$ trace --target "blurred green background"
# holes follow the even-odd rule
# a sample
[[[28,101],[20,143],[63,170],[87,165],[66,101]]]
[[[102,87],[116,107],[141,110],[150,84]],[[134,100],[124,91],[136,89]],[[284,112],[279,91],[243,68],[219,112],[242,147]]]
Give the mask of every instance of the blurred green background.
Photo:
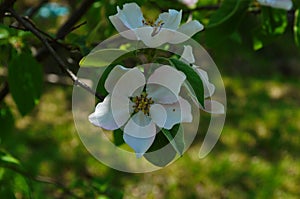
[[[285,15],[284,22],[275,27],[284,27],[284,31],[266,33],[262,9],[270,8],[253,7],[235,11],[228,21],[212,27],[210,21],[223,1],[211,0],[200,1],[193,7],[189,7],[177,1],[147,1],[141,0],[137,2],[149,18],[157,16],[161,12],[171,8],[183,10],[183,19],[193,16],[209,28],[193,37],[206,48],[216,63],[222,75],[227,95],[227,113],[226,122],[220,139],[211,153],[203,159],[199,159],[197,155],[209,120],[209,115],[202,112],[200,130],[193,144],[183,156],[174,163],[161,170],[143,174],[129,174],[110,169],[93,158],[82,144],[77,134],[73,120],[71,108],[72,92],[72,83],[65,77],[61,77],[63,81],[54,83],[45,81],[38,105],[30,112],[24,116],[20,114],[12,97],[9,93],[1,103],[0,117],[1,131],[0,144],[2,159],[15,157],[21,163],[21,171],[16,167],[0,166],[0,198],[95,198],[99,199],[110,198],[154,198],[158,199],[169,198],[284,198],[300,198],[300,121],[300,51],[294,41],[293,29],[294,21],[294,10],[290,11],[275,10],[274,17]],[[58,48],[63,56],[70,56],[77,62],[92,49],[94,45],[117,33],[107,17],[116,13],[116,5],[123,5],[126,1],[103,0],[94,2],[77,23],[88,22],[69,34],[60,42],[71,47],[68,51]],[[48,9],[44,17],[41,11],[36,11],[32,18],[36,26],[54,37],[58,29],[79,6],[83,1],[48,1],[58,3],[61,13]],[[39,49],[42,45],[27,32],[5,28],[9,33],[7,44],[1,37],[1,74],[0,78],[2,86],[7,78],[7,64],[11,58],[9,49],[17,49],[17,44],[29,49]],[[46,55],[39,60],[44,69],[44,73],[55,73],[61,76],[60,68]],[[15,9],[21,14],[25,14],[40,3],[36,0],[26,0],[15,3]],[[6,26],[14,20],[4,18],[3,22]],[[46,1],[42,8],[47,9]],[[76,71],[76,63],[72,69]],[[293,7],[297,8],[297,1]]]

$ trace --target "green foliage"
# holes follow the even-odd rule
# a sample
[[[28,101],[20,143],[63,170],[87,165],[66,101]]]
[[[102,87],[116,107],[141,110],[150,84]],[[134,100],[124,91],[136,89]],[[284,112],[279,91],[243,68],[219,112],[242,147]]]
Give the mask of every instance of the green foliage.
[[[300,9],[298,9],[295,11],[295,15],[294,30],[294,36],[296,44],[300,47]]]
[[[114,140],[113,140],[115,145],[118,146],[119,146],[125,143],[124,139],[123,138],[123,131],[120,129],[115,130],[113,132],[113,136]]]
[[[25,115],[31,111],[39,101],[42,90],[43,79],[42,66],[34,59],[30,53],[23,52],[14,56],[9,64],[8,71],[8,80],[10,91],[15,102],[21,114]]]
[[[163,134],[165,135],[168,140],[172,145],[178,154],[182,156],[185,148],[184,135],[184,131],[183,127],[179,124],[177,124],[170,130],[166,129],[162,129]]]
[[[204,88],[203,83],[201,79],[197,73],[196,73],[192,67],[181,61],[174,58],[171,58],[170,60],[170,64],[172,65],[180,71],[182,71],[186,76],[186,78],[189,83],[193,89],[196,95],[198,101],[204,108]]]

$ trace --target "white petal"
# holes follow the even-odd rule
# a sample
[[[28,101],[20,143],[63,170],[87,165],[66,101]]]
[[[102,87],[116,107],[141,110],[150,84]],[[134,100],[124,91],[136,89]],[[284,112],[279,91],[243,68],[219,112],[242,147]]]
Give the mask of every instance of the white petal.
[[[195,62],[195,59],[193,54],[192,47],[189,45],[185,45],[184,48],[184,50],[180,59],[182,61],[188,64],[191,64]]]
[[[111,96],[111,112],[115,122],[119,127],[123,126],[128,120],[130,117],[130,99],[126,96],[122,95],[118,95],[118,93],[117,92],[113,92],[113,93]]]
[[[107,90],[110,94],[118,81],[124,74],[130,70],[130,69],[124,67],[120,65],[116,65],[118,66],[115,66],[109,74],[105,82],[105,86],[104,84],[106,90]]]
[[[175,10],[171,9],[170,8],[168,13],[166,13],[166,12],[159,15],[159,17],[156,22],[157,23],[161,21],[164,23],[163,26],[164,28],[176,30],[179,26],[181,21],[182,15],[182,10],[179,12]]]
[[[161,128],[165,126],[165,123],[167,119],[167,113],[165,109],[162,105],[158,104],[153,104],[152,106],[151,104],[150,111],[150,117],[151,117],[153,122],[156,123],[157,126]]]
[[[124,37],[131,40],[138,40],[137,36],[136,35],[135,31],[126,26],[122,21],[117,15],[112,15],[114,16],[109,16],[109,18],[111,22],[119,33]]]
[[[293,6],[293,2],[290,0],[258,0],[258,1],[261,5],[270,6],[274,8],[278,8],[287,10],[291,10]]]
[[[133,137],[125,133],[124,132],[123,137],[124,141],[131,147],[133,148],[136,154],[136,157],[139,158],[143,156],[145,152],[149,149],[154,141],[155,137],[156,136],[145,138],[139,138]]]
[[[192,122],[191,106],[190,105],[187,100],[183,99],[184,98],[179,97],[179,101],[173,104],[169,104],[167,105],[163,104],[162,106],[164,107],[167,112],[167,120],[163,128],[170,129],[176,124],[184,122]]]
[[[137,68],[132,68],[134,69],[131,69],[126,72],[120,77],[120,74],[118,73],[113,72],[113,74],[110,73],[110,79],[112,79],[112,81],[111,81],[114,85],[112,94],[112,98],[114,95],[118,95],[130,97],[133,93],[137,91],[137,90],[142,91],[143,88],[145,84],[145,78],[142,72]],[[105,86],[110,87],[110,82],[105,81]]]
[[[122,11],[118,6],[118,12],[116,16],[120,18],[124,25],[131,29],[133,29],[138,28],[143,26],[143,15],[139,6],[135,3],[126,3],[128,4],[124,4]]]
[[[96,126],[101,127],[108,130],[114,130],[119,128],[120,126],[117,125],[112,115],[111,108],[111,102],[110,100],[111,98],[109,94],[104,100],[103,102],[97,104],[96,109],[95,107],[95,112],[89,115],[89,121]]]
[[[133,137],[140,138],[147,138],[155,136],[156,132],[156,128],[150,117],[145,115],[144,114],[143,112],[139,111],[139,112],[133,115],[125,126],[124,131],[124,133],[129,135]]]
[[[171,104],[176,102],[177,100],[178,102],[178,93],[173,93],[170,89],[159,84],[147,84],[146,89],[147,94],[148,92],[148,97],[153,99],[152,100],[156,103],[165,104]]]
[[[163,65],[154,71],[149,78],[147,82],[147,84],[157,84],[167,88],[177,97],[180,91],[182,85],[186,78],[186,76],[182,72],[175,69],[169,66],[165,65]],[[153,95],[152,94],[149,90],[149,96]]]
[[[194,68],[201,79],[203,83],[204,89],[204,96],[205,98],[210,97],[212,96],[215,91],[215,86],[211,83],[209,82],[209,78],[207,72],[203,70],[196,66],[194,66]]]
[[[180,32],[174,36],[169,42],[173,44],[176,44],[181,43],[189,39],[195,34],[200,31],[204,29],[204,27],[199,21],[195,20],[189,22],[184,24],[176,31]]]
[[[214,100],[208,99],[209,100],[205,100],[204,105],[205,103],[205,109],[202,109],[205,111],[209,113],[218,114],[224,114],[225,112],[225,110],[224,105],[219,102]]]
[[[163,28],[157,27],[153,27],[148,26],[140,28],[139,28],[135,30],[136,33],[138,38],[147,46],[150,48],[155,48],[160,46],[165,43],[169,42],[169,40],[171,40],[175,33],[173,30],[168,29],[161,27]]]

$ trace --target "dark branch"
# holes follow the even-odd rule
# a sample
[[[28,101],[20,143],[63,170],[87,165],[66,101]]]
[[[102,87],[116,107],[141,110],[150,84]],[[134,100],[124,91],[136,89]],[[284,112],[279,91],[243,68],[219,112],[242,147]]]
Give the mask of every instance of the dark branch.
[[[7,81],[5,81],[3,86],[0,91],[0,102],[3,101],[3,100],[9,92],[9,86]]]
[[[50,53],[58,64],[58,65],[62,71],[66,73],[73,81],[75,85],[77,85],[81,87],[92,94],[96,96],[99,100],[103,101],[104,97],[94,92],[94,90],[88,86],[88,85],[83,82],[69,69],[67,65],[60,57],[55,50],[50,44],[46,37],[42,34],[40,30],[25,19],[19,15],[12,9],[9,10],[14,18],[29,31],[35,35],[44,45],[45,47]]]
[[[78,9],[73,12],[71,16],[65,23],[58,31],[56,35],[57,35],[56,39],[62,39],[72,31],[72,29],[75,25],[82,17],[88,10],[90,7],[94,2],[94,0],[85,0],[80,6]]]

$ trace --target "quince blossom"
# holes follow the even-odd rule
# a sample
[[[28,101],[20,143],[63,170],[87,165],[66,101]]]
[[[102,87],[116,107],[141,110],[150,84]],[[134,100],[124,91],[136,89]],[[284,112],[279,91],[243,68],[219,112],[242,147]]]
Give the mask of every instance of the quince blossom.
[[[203,83],[204,89],[204,96],[205,100],[204,103],[205,107],[203,110],[210,113],[217,114],[222,114],[225,112],[224,107],[224,105],[217,101],[209,99],[214,93],[215,92],[215,88],[214,84],[210,83],[209,80],[207,72],[202,69],[198,66],[194,65],[195,59],[192,51],[192,47],[188,45],[184,46],[184,50],[180,59],[181,61],[186,62],[186,63],[191,65],[191,66],[196,72],[201,79]],[[193,101],[197,104],[199,108],[203,108],[202,107],[197,100],[196,96],[194,96],[191,92]]]
[[[190,21],[184,24],[179,27],[181,21],[182,15],[182,11],[177,11],[170,8],[168,12],[161,13],[158,18],[155,22],[148,21],[144,18],[140,8],[136,3],[127,3],[129,4],[124,4],[123,9],[117,8],[118,13],[115,15],[109,17],[110,20],[119,33],[124,37],[131,40],[139,40],[143,41],[145,45],[149,47],[154,48],[166,43],[176,44],[181,43],[187,40],[192,36],[204,28],[202,24],[199,21],[195,20]]]
[[[292,0],[257,0],[261,5],[268,6],[275,8],[283,9],[287,10],[291,10],[293,6],[293,4]]]
[[[137,157],[141,157],[150,147],[154,141],[156,134],[160,128],[171,129],[175,124],[192,121],[191,106],[186,100],[179,96],[180,89],[186,77],[183,73],[169,66],[165,65],[159,67],[151,74],[147,80],[142,72],[137,68],[130,69],[117,65],[110,73],[107,78],[104,86],[109,93],[104,100],[95,107],[95,112],[89,115],[89,121],[96,126],[109,130],[114,130],[123,127],[123,139],[128,145],[134,149]]]

